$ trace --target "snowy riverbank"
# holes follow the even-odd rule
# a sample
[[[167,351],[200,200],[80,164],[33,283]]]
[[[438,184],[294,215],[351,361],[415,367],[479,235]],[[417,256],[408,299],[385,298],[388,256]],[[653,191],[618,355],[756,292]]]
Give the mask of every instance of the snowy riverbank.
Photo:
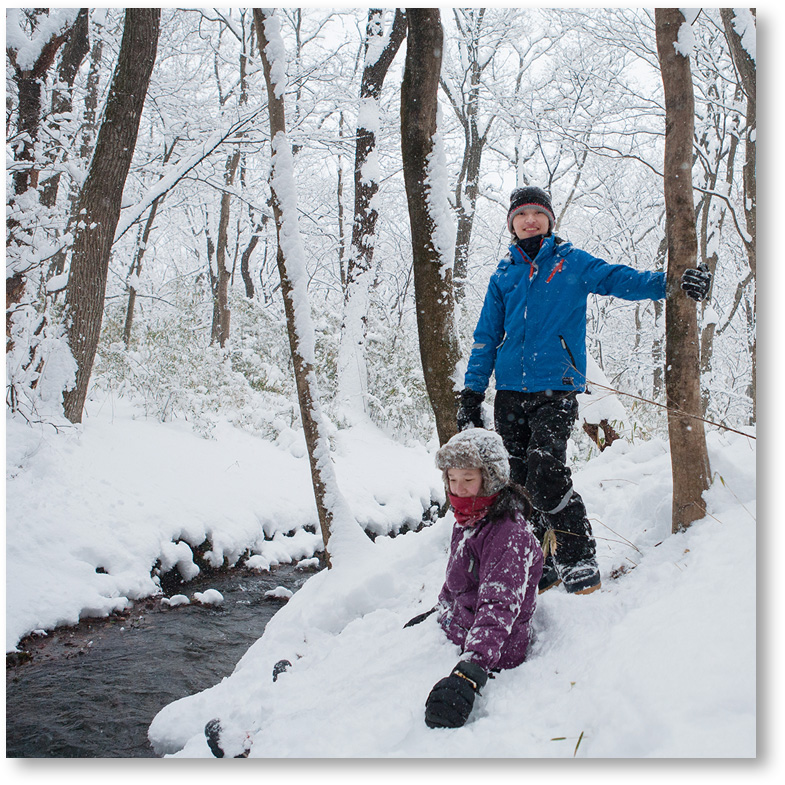
[[[250,565],[261,569],[309,558],[321,547],[321,536],[303,528],[315,524],[316,512],[303,436],[288,429],[275,445],[224,423],[217,426],[213,441],[196,436],[187,422],[179,421],[163,424],[141,417],[120,400],[91,410],[81,427],[67,426],[57,435],[51,427],[28,426],[12,419],[6,419],[6,587],[6,650],[12,652],[21,637],[35,630],[74,623],[83,615],[103,616],[159,589],[149,574],[158,560],[165,569],[176,565],[185,578],[197,574],[193,549],[209,538],[213,548],[207,559],[232,563],[251,550]],[[419,523],[432,498],[444,496],[430,453],[423,447],[406,448],[383,437],[370,427],[335,432],[336,471],[355,516],[370,530],[382,534]]]
[[[434,602],[444,571],[450,516],[418,533],[378,538],[363,561],[317,574],[279,612],[230,677],[209,690],[168,705],[153,722],[149,736],[160,752],[189,757],[210,756],[201,729],[213,715],[253,736],[252,757],[587,757],[591,758],[752,757],[756,755],[756,442],[741,435],[712,433],[708,436],[715,481],[708,495],[709,515],[684,534],[670,535],[670,467],[667,445],[659,440],[619,443],[580,467],[574,478],[592,516],[604,580],[602,592],[577,599],[557,588],[541,596],[536,616],[537,639],[527,664],[490,682],[469,725],[457,731],[429,731],[422,722],[422,704],[431,685],[453,665],[459,652],[442,636],[433,620],[404,631],[403,622]],[[7,649],[29,631],[75,621],[82,613],[104,614],[156,589],[149,570],[157,559],[178,562],[183,573],[195,569],[191,547],[210,537],[216,554],[232,560],[252,549],[258,566],[312,557],[319,538],[302,528],[315,516],[305,450],[293,433],[275,445],[222,425],[213,441],[195,437],[186,423],[161,424],[133,417],[130,409],[92,411],[83,428],[56,435],[7,422]],[[429,449],[394,444],[373,428],[355,428],[335,433],[335,457],[340,484],[357,517],[384,534],[404,522],[414,523],[442,491]],[[272,684],[272,665],[285,657],[295,666]]]

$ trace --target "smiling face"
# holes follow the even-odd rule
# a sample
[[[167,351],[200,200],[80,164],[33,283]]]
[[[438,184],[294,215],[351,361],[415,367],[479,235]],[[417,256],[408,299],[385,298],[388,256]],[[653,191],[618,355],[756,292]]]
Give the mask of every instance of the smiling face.
[[[550,226],[548,216],[544,213],[534,208],[527,208],[513,216],[512,222],[513,229],[518,239],[523,239],[534,236],[547,234]]]
[[[482,485],[482,474],[480,468],[451,468],[447,470],[447,476],[450,492],[453,496],[462,497],[478,496]]]

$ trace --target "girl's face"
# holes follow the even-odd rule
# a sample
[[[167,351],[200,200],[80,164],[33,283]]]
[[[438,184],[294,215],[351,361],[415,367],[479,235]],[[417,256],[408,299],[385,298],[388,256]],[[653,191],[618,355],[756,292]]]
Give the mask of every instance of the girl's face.
[[[534,236],[547,234],[549,227],[549,220],[546,214],[538,210],[531,208],[527,208],[514,216],[512,222],[513,229],[519,239],[523,239]]]
[[[454,468],[447,469],[447,475],[450,493],[454,496],[461,497],[465,497],[478,496],[482,485],[482,474],[480,468],[466,468],[462,469]]]

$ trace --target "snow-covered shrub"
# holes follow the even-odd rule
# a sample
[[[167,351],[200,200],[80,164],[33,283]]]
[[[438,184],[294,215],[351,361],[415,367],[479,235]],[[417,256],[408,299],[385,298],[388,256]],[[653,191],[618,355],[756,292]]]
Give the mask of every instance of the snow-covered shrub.
[[[403,325],[391,324],[382,320],[374,308],[370,315],[366,342],[369,374],[368,391],[368,409],[372,421],[391,435],[407,443],[411,440],[425,442],[429,441],[435,430],[434,418],[425,387],[419,351],[416,326],[408,329]]]
[[[235,319],[232,327],[238,336],[230,349],[209,344],[209,328],[194,310],[178,310],[149,322],[139,321],[131,347],[127,350],[119,339],[120,312],[116,309],[108,309],[94,377],[95,386],[128,398],[139,404],[146,416],[165,421],[179,417],[191,422],[196,432],[209,438],[219,415],[252,432],[274,438],[285,428],[294,427],[299,418],[290,367],[284,348],[288,348],[278,320],[258,307],[248,319],[250,309],[233,302]]]

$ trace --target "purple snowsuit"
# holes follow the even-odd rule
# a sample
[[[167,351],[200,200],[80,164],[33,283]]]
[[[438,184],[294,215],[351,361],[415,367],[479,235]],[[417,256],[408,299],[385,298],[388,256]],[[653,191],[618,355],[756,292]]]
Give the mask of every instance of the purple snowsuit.
[[[448,638],[463,649],[465,658],[476,663],[486,670],[514,668],[524,661],[530,638],[530,621],[535,609],[538,585],[542,573],[543,557],[541,546],[520,514],[491,522],[486,518],[471,527],[454,524],[445,582],[438,599],[438,619]]]

